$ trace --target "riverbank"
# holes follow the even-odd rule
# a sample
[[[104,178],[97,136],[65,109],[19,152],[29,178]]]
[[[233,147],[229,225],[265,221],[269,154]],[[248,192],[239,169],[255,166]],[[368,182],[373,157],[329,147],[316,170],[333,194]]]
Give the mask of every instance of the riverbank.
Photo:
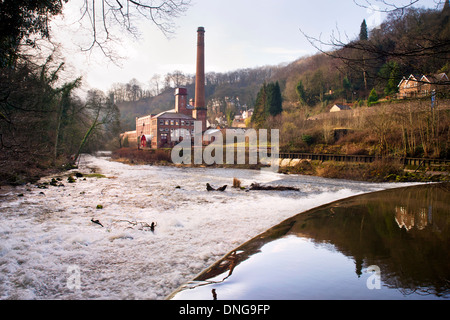
[[[358,181],[377,182],[445,182],[450,181],[449,168],[443,168],[418,168],[406,167],[401,164],[390,161],[375,161],[371,163],[356,163],[329,161],[321,161],[299,160],[292,165],[286,166],[281,166],[279,172],[289,174],[299,174],[317,176],[325,178],[342,179]]]
[[[321,161],[301,160],[297,159],[284,164],[284,160],[280,160],[280,164],[279,173],[290,174],[297,174],[327,178],[372,182],[445,182],[450,181],[450,167],[421,168],[405,167],[399,163],[381,160],[370,163],[358,163],[327,161]],[[166,166],[206,167],[219,168],[258,169],[265,166],[260,164],[255,165],[245,164],[240,165],[218,164],[209,165],[203,164],[182,165],[172,164],[170,157],[170,150],[138,150],[134,148],[123,148],[112,152],[111,159],[125,164],[140,165],[144,164]]]
[[[61,161],[55,164],[50,162],[32,162],[8,161],[0,162],[1,166],[0,173],[0,186],[20,186],[29,183],[34,184],[44,177],[57,174],[61,174],[69,170],[74,168],[74,166]]]
[[[406,167],[399,163],[383,161],[377,161],[370,163],[359,163],[328,161],[316,161],[295,159],[286,163],[286,160],[280,160],[279,173],[288,174],[296,174],[336,179],[372,182],[450,182],[450,167]],[[208,165],[204,163],[200,164],[181,165],[172,163],[170,149],[152,150],[148,149],[140,150],[133,148],[121,148],[107,154],[114,161],[130,165],[151,165],[160,166],[193,167],[248,169],[258,170],[266,166],[261,164],[218,164]],[[29,183],[34,184],[42,178],[51,175],[62,174],[76,167],[60,164],[54,166],[48,165],[15,167],[10,170],[3,170],[0,176],[0,186],[19,186]]]

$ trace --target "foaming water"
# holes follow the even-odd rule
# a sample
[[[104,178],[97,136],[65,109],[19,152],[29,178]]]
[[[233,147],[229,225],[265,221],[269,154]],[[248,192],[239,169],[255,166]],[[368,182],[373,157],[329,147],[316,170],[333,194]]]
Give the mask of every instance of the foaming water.
[[[233,248],[286,219],[311,208],[340,199],[363,193],[401,186],[406,184],[378,184],[292,175],[284,175],[266,171],[212,168],[190,168],[160,167],[144,165],[132,166],[111,161],[107,158],[85,156],[81,159],[79,171],[85,173],[93,171],[103,174],[105,178],[80,178],[73,184],[63,179],[64,186],[40,189],[35,186],[5,192],[0,199],[0,299],[161,299]],[[230,187],[235,176],[245,186],[256,183],[298,187],[299,191],[246,191]],[[229,185],[224,192],[207,192],[206,182],[215,187]],[[74,275],[69,271],[76,267],[79,286],[70,285]],[[154,221],[157,226],[152,233],[148,227]],[[93,223],[91,219],[98,220],[103,226]],[[104,209],[96,209],[99,204]]]

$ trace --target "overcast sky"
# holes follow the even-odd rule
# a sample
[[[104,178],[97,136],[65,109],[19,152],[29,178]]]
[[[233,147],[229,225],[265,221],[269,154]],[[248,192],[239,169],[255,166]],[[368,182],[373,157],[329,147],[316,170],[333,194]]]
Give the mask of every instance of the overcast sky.
[[[309,35],[327,40],[339,31],[342,38],[354,39],[358,36],[361,23],[365,18],[370,29],[380,24],[386,15],[357,5],[353,0],[215,0],[192,0],[192,4],[184,15],[174,20],[176,25],[175,32],[169,39],[165,36],[149,21],[139,21],[137,25],[141,34],[137,40],[126,34],[121,35],[121,44],[116,47],[116,53],[124,57],[113,64],[97,50],[92,51],[87,54],[80,52],[80,33],[76,23],[83,0],[70,0],[66,7],[64,18],[55,20],[53,27],[55,40],[62,43],[63,51],[74,77],[81,75],[85,86],[91,87],[107,91],[114,82],[126,83],[135,78],[146,87],[154,74],[164,75],[175,70],[180,70],[188,74],[195,74],[196,38],[197,26],[205,27],[206,72],[224,72],[238,69],[291,62],[303,56],[317,53],[299,30]],[[435,9],[437,0],[421,0],[417,5]],[[379,3],[373,0],[374,6]],[[366,0],[359,0],[360,4]]]

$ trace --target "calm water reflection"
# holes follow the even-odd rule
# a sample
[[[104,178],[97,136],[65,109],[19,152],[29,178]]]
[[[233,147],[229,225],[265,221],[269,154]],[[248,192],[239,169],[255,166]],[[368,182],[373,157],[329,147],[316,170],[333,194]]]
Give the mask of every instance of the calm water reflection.
[[[239,247],[172,295],[171,299],[269,299],[450,299],[450,184],[435,184],[389,190],[353,197],[314,209],[289,219]]]

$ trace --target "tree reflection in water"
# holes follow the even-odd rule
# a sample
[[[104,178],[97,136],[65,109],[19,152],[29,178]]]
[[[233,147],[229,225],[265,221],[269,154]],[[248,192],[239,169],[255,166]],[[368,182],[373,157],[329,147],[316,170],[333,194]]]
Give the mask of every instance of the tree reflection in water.
[[[386,299],[409,298],[420,299],[424,297],[437,299],[450,297],[450,183],[431,184],[388,190],[357,196],[331,203],[295,216],[285,221],[236,249],[195,278],[190,288],[215,285],[213,295],[216,299],[220,289],[229,292],[233,292],[234,297],[227,296],[228,299],[238,298],[249,299],[264,297],[270,299],[336,298],[347,297],[358,299],[372,296],[361,290],[362,278],[368,267],[374,265],[380,267],[383,290],[378,290],[376,298]],[[310,280],[317,278],[340,278],[336,273],[338,269],[343,279],[334,279],[337,283],[341,281],[339,287],[320,293],[318,286],[323,283]],[[337,265],[335,252],[353,261],[354,268],[352,272],[356,280],[348,278],[348,265],[344,261],[342,266]],[[171,298],[199,298],[193,291],[180,289]],[[316,261],[317,265],[328,265],[328,268],[305,269],[305,265],[313,263],[320,256],[321,261]],[[283,256],[274,249],[275,245],[289,247]],[[308,254],[307,242],[314,244],[317,252]],[[323,249],[329,252],[329,258],[324,258]],[[295,243],[292,237],[306,241]],[[291,238],[291,244],[280,242]],[[311,274],[295,274],[307,270]],[[203,299],[211,299],[211,287],[208,296]],[[308,261],[302,260],[301,256],[308,257]],[[281,283],[284,287],[273,288]],[[236,296],[239,290],[243,295]],[[288,292],[281,295],[280,291]],[[252,291],[252,287],[259,289]],[[263,271],[258,269],[270,269]]]

